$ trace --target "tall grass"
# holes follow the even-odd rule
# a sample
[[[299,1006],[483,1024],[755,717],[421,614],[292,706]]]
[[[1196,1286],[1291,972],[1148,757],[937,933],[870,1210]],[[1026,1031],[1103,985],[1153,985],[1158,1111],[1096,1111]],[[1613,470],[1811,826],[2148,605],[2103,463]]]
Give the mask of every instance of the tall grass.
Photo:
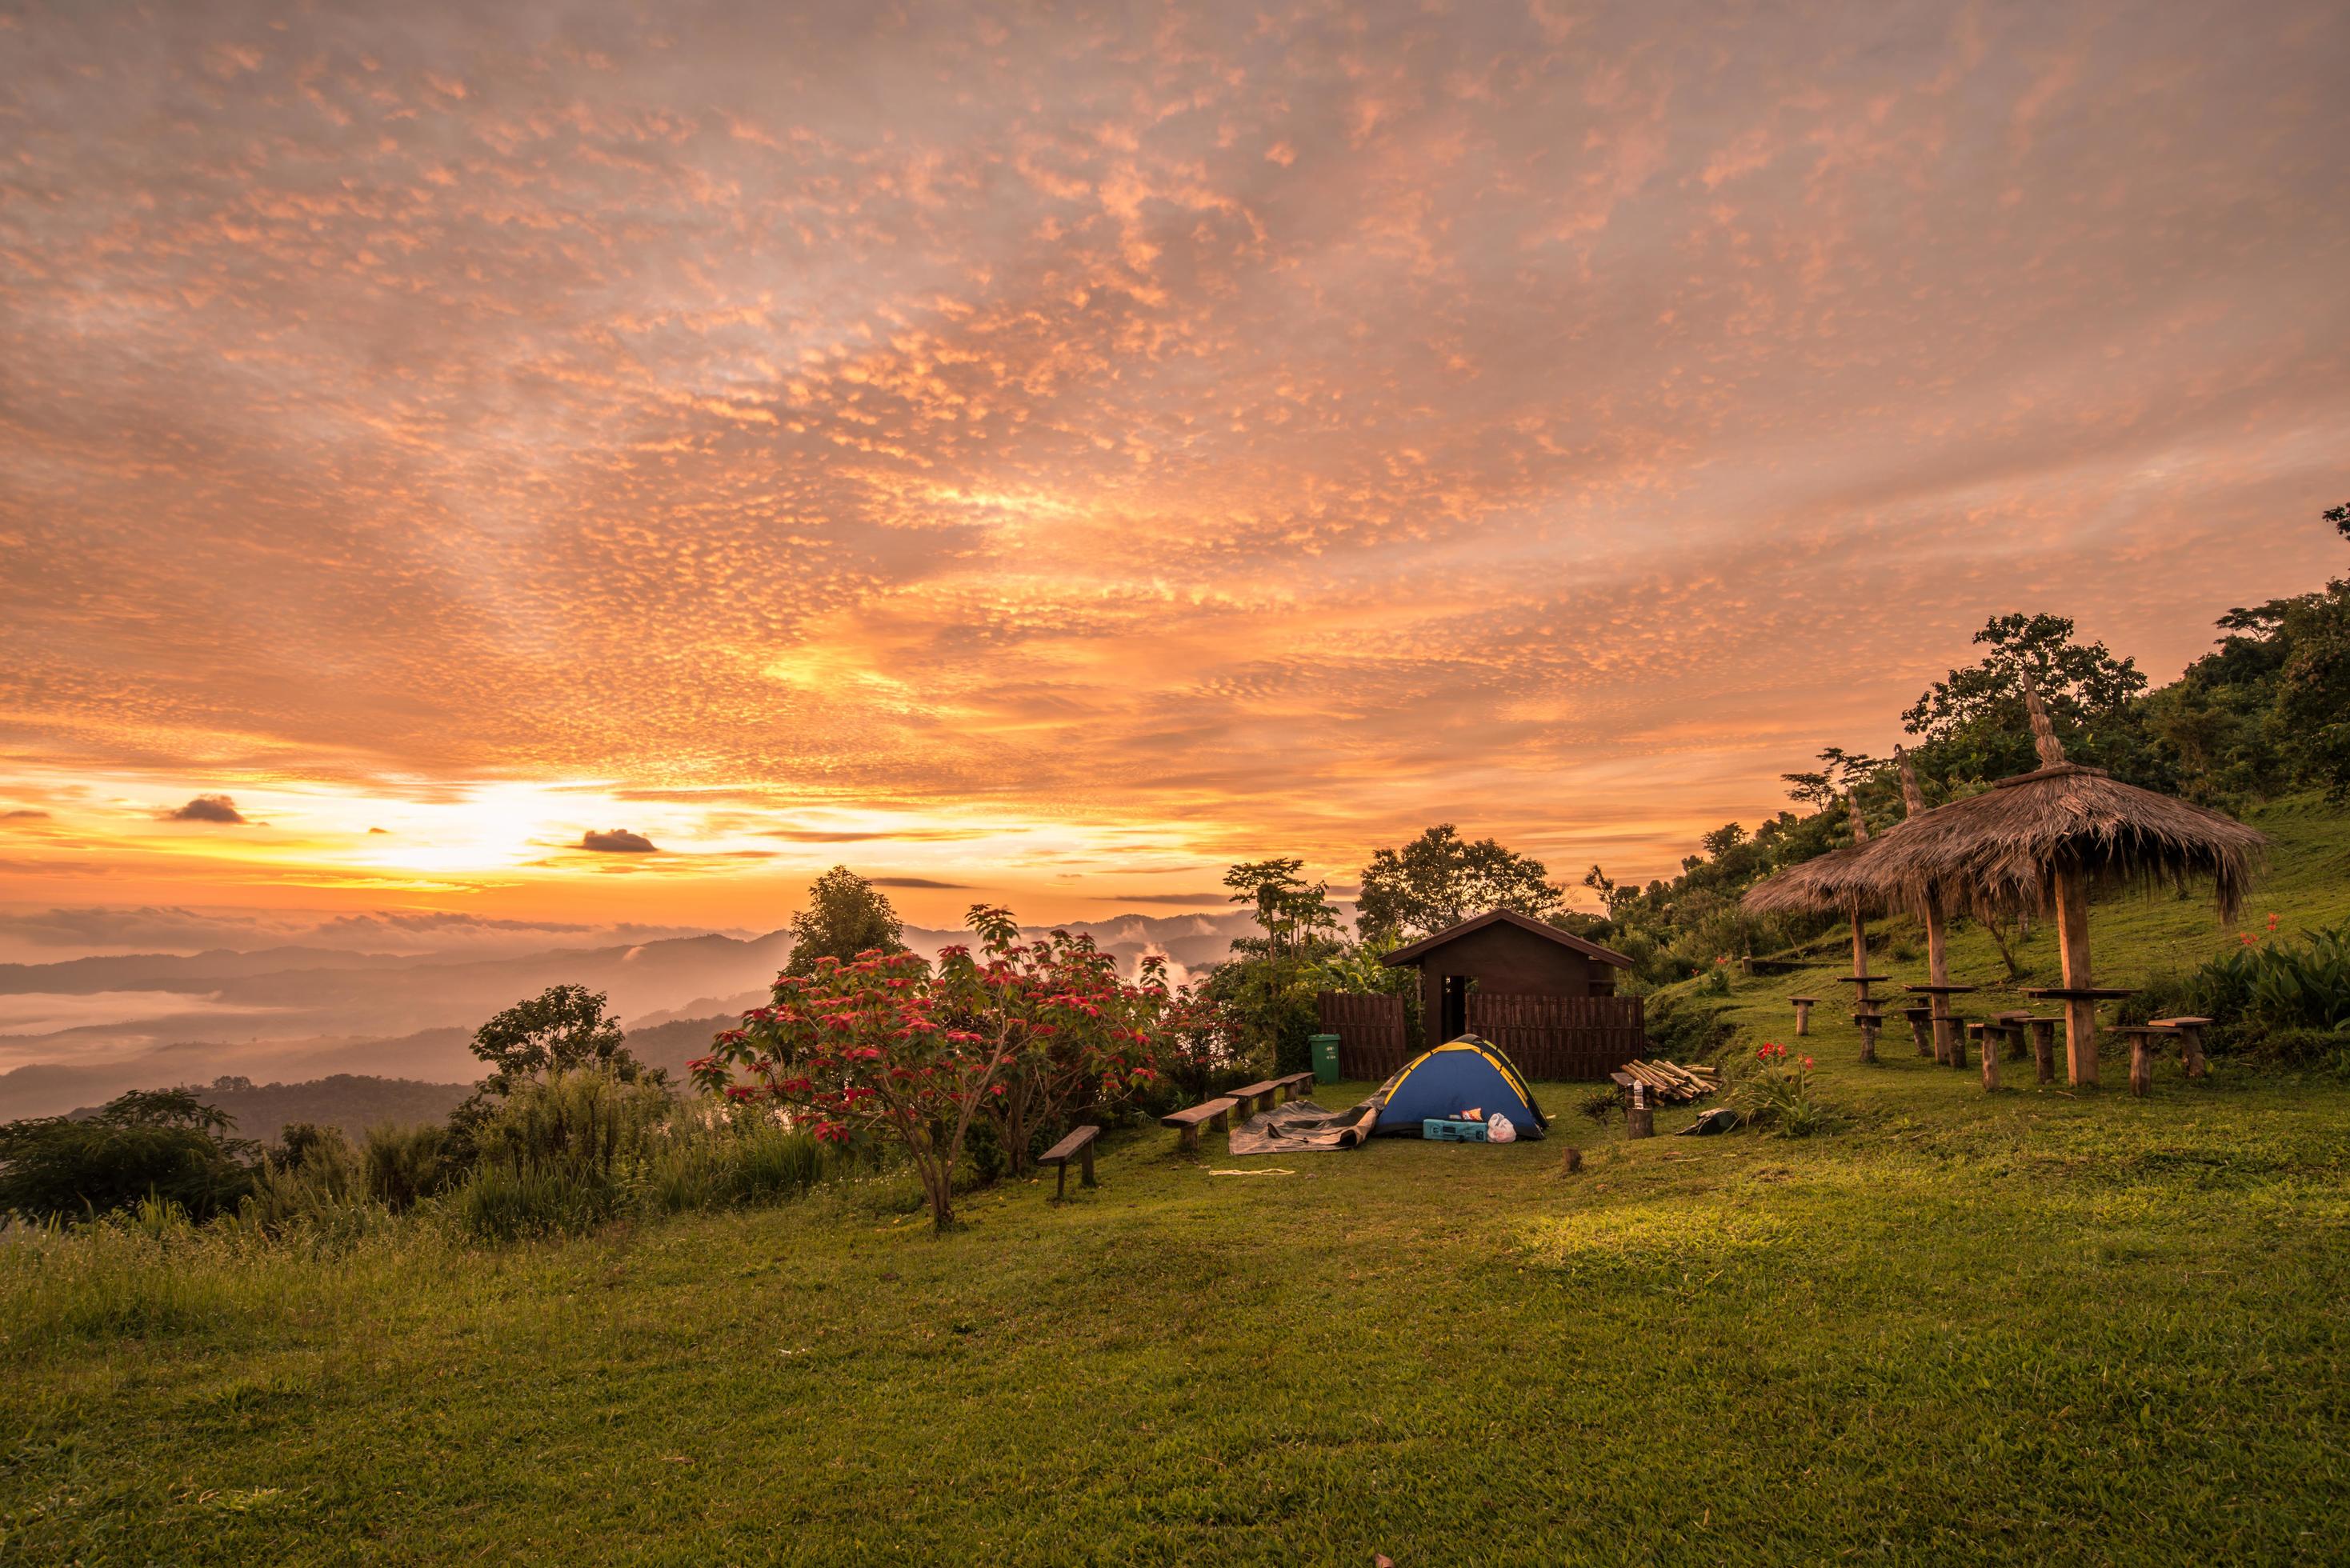
[[[283,1320],[294,1300],[307,1298],[329,1307],[347,1297],[355,1273],[384,1267],[414,1276],[422,1259],[447,1250],[445,1229],[431,1223],[349,1227],[330,1257],[286,1241],[317,1237],[322,1222],[306,1210],[275,1234],[239,1217],[197,1225],[174,1203],[151,1199],[81,1224],[17,1224],[0,1234],[0,1357],[11,1357],[64,1339],[150,1339],[197,1333],[244,1321],[260,1329]]]
[[[624,1215],[666,1213],[775,1200],[801,1192],[828,1173],[832,1160],[811,1136],[787,1130],[765,1115],[701,1103],[681,1105],[658,1086],[595,1071],[567,1074],[522,1087],[484,1126],[476,1138],[482,1154],[471,1177],[452,1196],[450,1212],[462,1230],[480,1238],[501,1241],[536,1235],[577,1234]]]
[[[589,1071],[524,1086],[484,1125],[471,1171],[452,1172],[441,1127],[375,1128],[358,1147],[336,1134],[308,1141],[298,1157],[256,1167],[254,1191],[236,1214],[196,1224],[179,1205],[157,1199],[80,1223],[0,1223],[0,1358],[63,1338],[159,1338],[244,1323],[265,1328],[300,1297],[333,1313],[355,1273],[386,1273],[411,1279],[482,1243],[583,1233],[612,1220],[785,1201],[851,1169],[856,1162],[762,1114],[702,1101],[680,1103],[661,1089]]]

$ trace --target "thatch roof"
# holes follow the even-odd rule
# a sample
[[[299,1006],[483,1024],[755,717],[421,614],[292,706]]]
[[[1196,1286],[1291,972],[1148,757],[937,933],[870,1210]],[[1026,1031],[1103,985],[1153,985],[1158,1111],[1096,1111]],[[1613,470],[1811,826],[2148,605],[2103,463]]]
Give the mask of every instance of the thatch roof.
[[[1741,901],[1743,909],[1753,915],[1846,913],[1857,909],[1862,914],[1882,912],[1901,898],[1898,889],[1873,875],[1867,863],[1873,852],[1890,839],[1887,837],[1845,846],[1777,873],[1746,891]]]
[[[2024,692],[2043,766],[1981,794],[1912,815],[1877,836],[1781,872],[1747,892],[1742,904],[1755,913],[1837,912],[1851,909],[1921,908],[1929,896],[1988,913],[2049,907],[2057,867],[2078,867],[2095,884],[2174,884],[2210,878],[2222,919],[2233,916],[2263,859],[2267,842],[2262,834],[2220,813],[2115,780],[2106,771],[2068,763],[2028,677]]]
[[[1878,887],[1881,898],[1916,906],[1931,891],[1984,912],[2048,908],[2055,868],[2077,866],[2095,884],[2173,884],[2210,878],[2222,919],[2233,917],[2265,855],[2265,836],[2222,814],[2115,780],[2103,770],[2061,762],[2001,782],[1984,793],[1949,804],[1906,821],[1874,841],[1865,865],[1846,873]]]

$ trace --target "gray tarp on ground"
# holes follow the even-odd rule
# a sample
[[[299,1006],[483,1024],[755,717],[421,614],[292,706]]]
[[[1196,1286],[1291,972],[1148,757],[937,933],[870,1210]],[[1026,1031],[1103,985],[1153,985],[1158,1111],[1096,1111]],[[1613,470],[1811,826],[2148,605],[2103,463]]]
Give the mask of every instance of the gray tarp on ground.
[[[1228,1151],[1233,1157],[1266,1154],[1328,1151],[1355,1147],[1369,1136],[1376,1122],[1376,1109],[1368,1099],[1337,1114],[1325,1110],[1309,1098],[1285,1104],[1252,1117],[1230,1131]]]

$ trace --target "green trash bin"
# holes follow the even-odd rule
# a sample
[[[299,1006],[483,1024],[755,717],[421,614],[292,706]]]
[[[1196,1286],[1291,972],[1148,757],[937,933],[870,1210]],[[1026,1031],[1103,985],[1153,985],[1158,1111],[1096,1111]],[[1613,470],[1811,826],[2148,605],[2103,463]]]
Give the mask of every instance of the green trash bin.
[[[1313,1067],[1316,1082],[1323,1084],[1334,1084],[1340,1080],[1339,1051],[1340,1036],[1329,1033],[1317,1033],[1310,1037]]]

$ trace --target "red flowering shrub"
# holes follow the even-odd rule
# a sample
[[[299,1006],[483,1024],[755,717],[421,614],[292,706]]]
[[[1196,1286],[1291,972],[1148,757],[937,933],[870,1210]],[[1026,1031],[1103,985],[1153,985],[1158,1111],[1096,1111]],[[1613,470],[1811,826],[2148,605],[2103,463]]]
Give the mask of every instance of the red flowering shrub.
[[[985,1116],[1005,1131],[1004,1144],[1025,1164],[1027,1128],[1048,1124],[1073,1104],[1115,1098],[1149,1081],[1164,989],[1121,984],[1108,958],[1062,934],[1025,946],[1008,910],[975,905],[968,918],[983,941],[983,958],[962,947],[946,949],[935,968],[916,954],[867,951],[847,963],[820,958],[812,975],[778,975],[770,1005],[745,1014],[742,1027],[720,1034],[710,1055],[689,1065],[698,1082],[735,1100],[776,1105],[826,1142],[895,1143],[908,1154],[940,1229],[951,1224],[952,1183],[972,1122]]]
[[[1146,958],[1137,983],[1121,981],[1113,958],[1097,950],[1091,938],[1056,929],[1035,942],[1024,944],[1008,910],[976,907],[969,916],[985,958],[981,974],[1000,979],[1000,989],[1040,1021],[1023,1033],[998,1094],[993,1091],[982,1107],[993,1122],[1012,1174],[1024,1174],[1030,1167],[1032,1134],[1058,1132],[1073,1111],[1110,1106],[1142,1090],[1158,1077],[1158,1058],[1170,1041],[1173,1023],[1162,959]],[[1036,1012],[1046,1005],[1054,1010],[1049,1018]]]

